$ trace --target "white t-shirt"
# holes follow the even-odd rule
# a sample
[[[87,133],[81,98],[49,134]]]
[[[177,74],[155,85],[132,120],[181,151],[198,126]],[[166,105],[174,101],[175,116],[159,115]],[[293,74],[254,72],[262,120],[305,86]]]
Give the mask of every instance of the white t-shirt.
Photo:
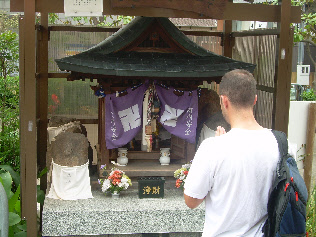
[[[267,204],[273,180],[275,176],[275,171],[279,156],[278,145],[274,136],[269,129],[255,130],[247,130],[235,128],[221,136],[208,138],[204,140],[197,151],[184,186],[185,190],[184,193],[191,197],[201,199],[205,197],[205,221],[203,237],[223,236],[263,236],[261,229],[267,217]]]

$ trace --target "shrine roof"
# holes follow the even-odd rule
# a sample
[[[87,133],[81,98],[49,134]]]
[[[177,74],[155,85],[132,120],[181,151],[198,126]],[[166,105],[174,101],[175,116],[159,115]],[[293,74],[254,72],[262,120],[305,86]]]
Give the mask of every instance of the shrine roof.
[[[55,59],[60,69],[74,72],[104,75],[120,76],[159,77],[197,77],[206,78],[223,76],[227,72],[234,69],[244,69],[253,72],[255,65],[239,61],[212,53],[201,47],[192,41],[186,36],[167,18],[137,17],[127,25],[97,45],[85,51],[78,54],[60,59]],[[145,46],[151,41],[150,47]],[[148,43],[143,43],[147,39]],[[158,41],[153,43],[153,39]]]

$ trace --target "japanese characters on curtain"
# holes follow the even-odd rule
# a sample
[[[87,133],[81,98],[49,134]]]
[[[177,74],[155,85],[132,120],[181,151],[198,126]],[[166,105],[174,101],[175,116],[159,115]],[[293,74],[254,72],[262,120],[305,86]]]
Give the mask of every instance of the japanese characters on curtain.
[[[160,113],[160,122],[168,132],[185,140],[191,143],[195,142],[197,122],[198,112],[198,97],[197,90],[191,91],[184,91],[184,94],[180,96],[174,95],[174,89],[171,87],[168,89],[162,87],[156,84],[155,87],[158,97],[160,101],[161,108]]]
[[[148,83],[146,83],[133,90],[132,88],[127,89],[127,94],[123,96],[116,96],[116,93],[110,94],[105,97],[105,105],[106,117],[105,119],[106,129],[105,133],[107,149],[111,149],[120,147],[126,144],[135,137],[142,127],[142,106],[144,94],[148,86]]]

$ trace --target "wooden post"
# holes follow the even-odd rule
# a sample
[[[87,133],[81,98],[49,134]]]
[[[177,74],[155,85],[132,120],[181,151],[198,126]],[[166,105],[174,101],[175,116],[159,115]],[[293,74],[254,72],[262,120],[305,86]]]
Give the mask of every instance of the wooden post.
[[[47,139],[47,125],[48,121],[47,117],[48,103],[48,14],[41,12],[41,26],[38,30],[37,49],[37,65],[37,71],[39,75],[37,82],[37,97],[41,99],[37,100],[37,108],[38,128],[37,138],[38,144],[37,150],[38,158],[37,163],[40,171],[46,167],[46,161]],[[46,188],[47,187],[41,187]]]
[[[37,42],[36,63],[38,76],[37,81],[37,98],[41,98],[37,100],[37,118],[38,122],[37,138],[37,163],[39,171],[42,171],[46,166],[47,137],[47,125],[48,121],[47,117],[48,103],[48,12],[41,12],[41,25],[37,29]],[[40,180],[40,187],[46,194],[47,182],[47,175],[43,175]],[[41,205],[41,214],[43,208]],[[40,218],[42,221],[42,214]]]
[[[21,163],[24,165],[23,175],[21,179],[24,184],[22,187],[22,218],[26,219],[27,227],[27,236],[33,237],[37,235],[37,167],[36,130],[36,89],[35,66],[35,0],[24,0],[24,8],[25,14],[23,27],[20,28],[23,35],[23,51],[24,58],[19,58],[23,65],[23,71],[20,71],[22,91],[21,92],[20,104],[21,110],[21,143],[23,150],[21,148]]]
[[[24,54],[25,42],[24,37],[24,33],[23,28],[24,30],[25,22],[24,17],[20,17],[19,20],[19,90],[20,118],[20,174],[21,180],[20,184],[21,196],[21,205],[22,215],[21,213],[22,218],[25,218],[24,210],[26,209],[24,200],[26,187],[26,182],[25,177],[26,161],[24,152],[26,148],[24,147],[26,146],[24,137],[23,137],[27,130],[26,124],[24,116],[25,116],[25,109],[24,105],[25,91],[25,79],[24,74],[25,70],[24,59],[25,55]]]
[[[223,55],[227,57],[232,58],[232,56],[233,40],[231,36],[232,30],[232,21],[230,20],[225,20],[224,25],[224,34],[223,51]]]
[[[100,99],[99,100],[99,110],[98,115],[99,113],[98,124],[98,140],[100,151],[100,157],[98,157],[98,161],[97,168],[98,166],[98,171],[100,171],[100,165],[106,165],[106,167],[109,167],[110,161],[110,155],[109,151],[106,147],[105,134],[105,113],[106,115],[105,106],[105,99],[104,97]]]
[[[281,24],[279,46],[278,59],[277,82],[276,89],[275,120],[275,129],[285,132],[287,134],[288,129],[289,113],[290,95],[291,75],[292,63],[291,65],[293,42],[293,30],[291,30],[290,25],[291,0],[283,0],[281,7]]]
[[[313,168],[312,170],[313,165],[314,149],[315,132],[316,122],[316,103],[312,103],[309,105],[308,116],[307,129],[306,150],[306,155],[304,161],[304,179],[309,195],[312,190],[312,185],[315,185],[315,183],[312,183],[312,176]]]

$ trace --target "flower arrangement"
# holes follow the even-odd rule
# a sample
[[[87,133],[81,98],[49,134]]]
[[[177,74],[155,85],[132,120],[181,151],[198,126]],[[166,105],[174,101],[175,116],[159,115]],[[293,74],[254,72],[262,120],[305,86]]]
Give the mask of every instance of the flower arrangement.
[[[179,187],[183,188],[185,183],[186,178],[189,172],[189,170],[191,166],[191,161],[190,163],[182,165],[182,168],[179,169],[174,172],[174,176],[177,180],[176,181],[176,188],[181,188]]]
[[[116,193],[120,193],[122,190],[126,190],[128,187],[132,185],[131,180],[125,173],[125,172],[114,167],[111,170],[110,174],[108,175],[106,171],[106,165],[101,165],[100,169],[104,172],[102,174],[107,178],[103,179],[99,179],[98,181],[101,186],[101,190],[105,193],[105,192],[110,191],[112,194],[116,192]],[[115,165],[118,165],[114,162],[111,162]]]

